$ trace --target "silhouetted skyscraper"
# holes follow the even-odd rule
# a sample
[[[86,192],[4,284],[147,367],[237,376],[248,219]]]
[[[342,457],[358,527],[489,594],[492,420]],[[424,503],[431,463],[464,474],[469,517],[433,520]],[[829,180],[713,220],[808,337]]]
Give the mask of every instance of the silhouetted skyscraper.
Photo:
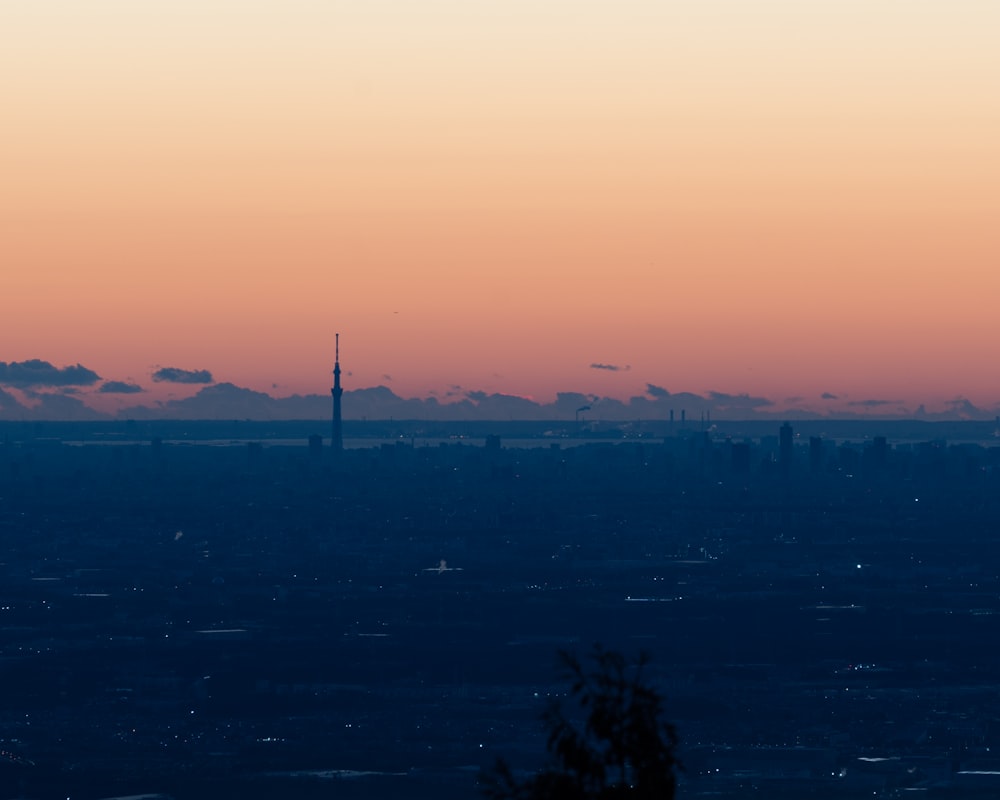
[[[780,427],[779,438],[779,462],[782,474],[787,475],[791,472],[793,457],[793,428],[787,421]]]
[[[339,334],[337,332],[335,350],[334,384],[331,391],[333,400],[332,434],[331,443],[332,450],[337,453],[343,450],[341,407],[341,397],[343,393],[340,383],[341,368],[339,362]]]
[[[734,473],[748,474],[751,470],[751,449],[749,443],[743,442],[733,442],[731,445],[731,468]]]
[[[308,446],[310,459],[315,462],[320,462],[322,457],[322,437],[318,434],[313,434],[308,437]]]
[[[823,448],[823,441],[821,437],[810,437],[809,444],[810,471],[815,474],[822,472],[823,468],[824,455]]]
[[[871,463],[874,468],[880,470],[886,467],[888,456],[888,446],[886,436],[876,436],[873,441],[871,452]]]

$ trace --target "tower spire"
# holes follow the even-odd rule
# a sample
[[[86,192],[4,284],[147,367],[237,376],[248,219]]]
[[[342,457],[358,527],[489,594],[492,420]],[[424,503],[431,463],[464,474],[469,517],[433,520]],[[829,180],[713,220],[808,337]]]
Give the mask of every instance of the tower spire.
[[[333,409],[332,428],[331,447],[334,453],[340,453],[343,449],[342,425],[341,412],[341,397],[343,393],[340,382],[341,370],[339,359],[339,333],[335,333],[335,364],[333,372],[334,382],[331,392],[333,400]]]

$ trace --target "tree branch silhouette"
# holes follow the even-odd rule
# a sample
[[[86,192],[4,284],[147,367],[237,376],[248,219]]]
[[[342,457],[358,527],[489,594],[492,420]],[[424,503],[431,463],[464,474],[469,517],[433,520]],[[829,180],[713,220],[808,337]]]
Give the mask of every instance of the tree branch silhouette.
[[[676,772],[681,766],[675,755],[678,738],[674,727],[663,720],[662,696],[645,681],[644,669],[650,658],[644,653],[631,662],[621,654],[596,645],[590,655],[590,669],[573,654],[559,651],[565,678],[571,683],[569,692],[584,716],[582,721],[568,716],[558,700],[552,702],[541,718],[549,732],[547,743],[551,764],[528,778],[519,781],[503,758],[480,778],[482,791],[491,800],[672,800],[676,789]]]

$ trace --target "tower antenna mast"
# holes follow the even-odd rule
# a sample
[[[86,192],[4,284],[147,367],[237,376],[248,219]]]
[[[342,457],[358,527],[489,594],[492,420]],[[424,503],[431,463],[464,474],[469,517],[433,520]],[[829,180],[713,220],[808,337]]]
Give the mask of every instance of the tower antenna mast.
[[[335,364],[333,372],[334,378],[334,383],[331,391],[333,404],[331,448],[335,454],[340,453],[343,449],[342,423],[341,412],[341,398],[343,391],[340,383],[341,369],[339,361],[339,333],[335,333]]]

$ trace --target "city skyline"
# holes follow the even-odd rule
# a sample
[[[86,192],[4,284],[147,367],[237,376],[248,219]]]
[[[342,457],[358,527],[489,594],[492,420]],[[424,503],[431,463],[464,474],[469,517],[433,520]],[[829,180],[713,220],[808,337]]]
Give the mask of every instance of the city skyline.
[[[993,305],[1000,292],[1000,198],[1000,56],[991,33],[1000,27],[1000,6],[989,2],[722,0],[687,5],[638,0],[427,2],[245,2],[40,0],[0,10],[0,69],[16,78],[0,86],[5,145],[2,150],[0,363],[80,367],[101,378],[80,383],[0,383],[7,409],[82,401],[105,412],[183,400],[207,386],[228,385],[278,397],[330,394],[334,330],[345,332],[345,418],[351,391],[386,386],[399,398],[519,397],[546,406],[564,392],[628,402],[663,392],[748,399],[750,414],[804,408],[818,413],[994,413],[1000,403],[1000,328]]]

